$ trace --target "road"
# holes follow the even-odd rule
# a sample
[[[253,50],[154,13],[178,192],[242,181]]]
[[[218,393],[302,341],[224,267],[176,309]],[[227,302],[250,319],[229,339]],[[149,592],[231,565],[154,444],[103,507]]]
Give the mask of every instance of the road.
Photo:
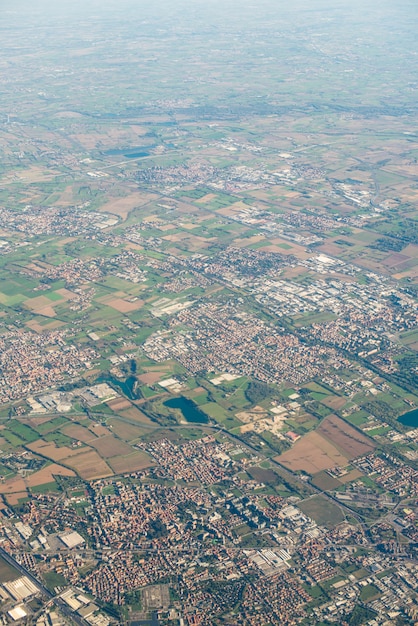
[[[53,594],[28,570],[14,559],[10,554],[1,547],[0,548],[0,555],[6,562],[17,570],[22,576],[26,576],[32,583],[38,587],[44,596],[45,596],[55,604],[66,617],[79,626],[88,626],[88,623],[80,616],[71,609],[60,597]]]
[[[176,430],[197,428],[204,431],[207,430],[223,434],[249,451],[258,456],[266,459],[279,470],[280,474],[291,483],[298,483],[311,490],[313,495],[321,495],[331,501],[357,520],[365,531],[367,527],[359,514],[345,503],[343,503],[331,494],[318,488],[309,481],[305,481],[282,465],[272,457],[267,457],[263,452],[254,447],[239,436],[231,433],[219,425],[190,423],[182,424],[172,424],[165,426],[144,423],[117,415],[115,419],[128,424],[138,426],[145,429],[154,431],[171,429]],[[108,414],[98,412],[90,411],[92,417],[101,418],[109,418]]]

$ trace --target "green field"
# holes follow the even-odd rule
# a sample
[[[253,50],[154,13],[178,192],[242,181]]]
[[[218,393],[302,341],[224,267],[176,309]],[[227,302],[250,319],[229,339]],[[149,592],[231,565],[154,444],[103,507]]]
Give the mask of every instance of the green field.
[[[341,509],[337,505],[321,496],[314,496],[306,500],[299,504],[299,508],[307,515],[316,521],[319,525],[323,525],[328,528],[332,528],[344,521],[345,517]]]
[[[16,579],[20,576],[19,572],[10,565],[2,558],[0,556],[0,583],[11,581]]]
[[[360,594],[360,599],[364,602],[368,602],[377,597],[382,593],[379,590],[375,585],[369,584],[362,588]]]

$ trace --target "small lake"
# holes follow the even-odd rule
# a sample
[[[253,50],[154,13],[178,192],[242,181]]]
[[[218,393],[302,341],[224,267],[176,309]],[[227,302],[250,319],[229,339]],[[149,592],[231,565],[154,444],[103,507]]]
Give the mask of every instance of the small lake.
[[[179,409],[182,413],[186,421],[192,423],[208,423],[208,416],[202,411],[198,407],[194,402],[188,399],[183,396],[179,396],[181,397],[172,398],[164,402],[164,406],[173,409]]]
[[[414,409],[414,410],[408,412],[402,415],[398,418],[398,421],[405,426],[416,427],[418,427],[418,409]]]
[[[112,156],[121,156],[132,159],[137,158],[145,157],[150,155],[150,151],[143,147],[133,147],[135,148],[118,149],[114,149],[104,152],[105,155]]]

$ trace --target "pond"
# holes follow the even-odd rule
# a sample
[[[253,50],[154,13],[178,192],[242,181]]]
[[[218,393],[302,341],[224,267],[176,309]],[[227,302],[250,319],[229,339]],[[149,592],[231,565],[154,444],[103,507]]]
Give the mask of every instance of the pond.
[[[414,409],[414,410],[408,412],[402,415],[398,418],[398,421],[405,426],[416,427],[418,427],[418,409]]]
[[[112,149],[104,152],[105,155],[112,156],[123,156],[127,158],[132,158],[130,159],[145,157],[150,155],[149,149],[142,147],[132,147],[134,148],[116,149]]]
[[[164,402],[164,406],[173,409],[179,409],[182,413],[186,421],[192,423],[208,423],[208,416],[202,411],[198,407],[194,402],[183,396],[179,396],[181,397],[172,398]]]

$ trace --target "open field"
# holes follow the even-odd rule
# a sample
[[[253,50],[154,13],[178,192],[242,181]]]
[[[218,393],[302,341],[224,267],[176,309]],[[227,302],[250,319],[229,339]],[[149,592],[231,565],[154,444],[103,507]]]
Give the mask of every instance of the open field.
[[[304,436],[289,450],[278,457],[279,461],[294,471],[302,470],[310,474],[314,474],[338,466],[346,466],[349,460],[370,452],[376,447],[372,441],[336,416],[331,415],[324,419],[316,430]]]
[[[43,440],[39,440],[27,445],[27,447],[36,453],[55,461],[59,462],[71,457],[80,453],[80,448],[75,449],[65,446],[59,447],[53,442],[47,442]]]
[[[108,435],[112,435],[111,431],[105,426],[101,424],[96,423],[92,422],[88,427],[89,431],[91,431],[97,437],[104,437]]]
[[[20,576],[19,572],[10,565],[0,557],[0,583],[3,583],[15,580]]]
[[[109,463],[116,474],[120,474],[138,471],[156,465],[145,452],[139,451],[135,451],[129,455],[116,457],[109,460]]]
[[[343,397],[337,396],[331,396],[321,400],[322,404],[326,405],[328,407],[333,410],[339,410],[347,403],[347,399]]]
[[[65,463],[77,472],[78,475],[85,480],[91,480],[111,476],[113,472],[104,460],[99,455],[96,451],[90,449],[85,452],[80,452],[75,456],[65,459]]]
[[[124,313],[135,311],[142,308],[144,302],[138,299],[131,302],[122,298],[115,298],[107,302],[107,306],[108,306],[119,312]]]
[[[148,431],[138,426],[131,424],[126,423],[115,418],[108,421],[109,425],[114,433],[120,438],[126,441],[132,441],[137,439]]]
[[[107,405],[116,413],[124,409],[126,409],[132,406],[131,402],[128,400],[124,398],[117,398],[107,402]]]
[[[67,468],[57,464],[52,464],[32,474],[25,479],[25,481],[28,487],[33,487],[50,483],[54,482],[54,476],[75,476],[75,472]]]
[[[25,501],[28,497],[28,492],[24,491],[26,492],[20,492],[8,494],[4,495],[6,500],[9,505],[14,506],[18,505],[23,501]]]
[[[26,495],[26,485],[24,480],[21,476],[17,476],[7,480],[6,482],[0,485],[0,494],[6,495],[9,494],[18,494],[16,493],[22,494],[22,493]]]
[[[97,438],[93,441],[90,442],[90,445],[96,449],[100,456],[107,459],[111,457],[121,456],[128,455],[132,453],[132,448],[112,435],[108,435],[103,437]]]
[[[25,306],[36,314],[41,315],[47,317],[55,317],[56,313],[51,303],[51,300],[44,296],[38,296],[24,301]]]
[[[139,426],[142,422],[144,424],[155,425],[155,423],[149,418],[139,409],[134,406],[130,407],[130,408],[117,412],[122,418],[126,418],[133,421],[138,422]]]
[[[54,476],[75,476],[75,472],[68,468],[54,463],[43,468],[24,478],[17,476],[8,480],[4,483],[0,485],[0,494],[6,496],[9,503],[12,504],[17,504],[19,500],[27,496],[28,494],[27,489],[29,489],[54,482]]]
[[[317,431],[313,431],[303,437],[289,450],[277,457],[278,461],[293,471],[303,471],[309,474],[315,474],[323,470],[330,469],[337,466],[345,466],[348,461],[348,457],[344,456],[338,449]]]
[[[149,384],[153,384],[159,381],[162,377],[166,375],[166,373],[164,372],[147,372],[149,373],[142,374],[138,376],[138,379],[143,383],[148,385]]]
[[[63,433],[77,441],[80,441],[84,443],[87,443],[95,439],[96,437],[89,429],[83,426],[76,424],[72,424],[62,430]]]
[[[64,322],[57,320],[52,321],[46,324],[41,324],[38,317],[38,319],[31,320],[26,323],[26,326],[32,330],[39,333],[43,333],[49,330],[53,330],[65,326]]]
[[[314,485],[323,491],[333,490],[341,486],[342,483],[334,477],[329,475],[326,471],[322,471],[312,477],[312,484]]]
[[[375,445],[372,440],[358,432],[357,430],[336,416],[330,415],[321,423],[316,432],[329,440],[350,459],[356,458],[362,455],[367,454],[375,449]]]
[[[260,467],[252,467],[247,469],[248,474],[256,481],[260,483],[263,483],[267,485],[275,485],[279,484],[280,480],[278,475],[273,471],[269,469],[264,469]]]
[[[299,504],[299,508],[307,515],[313,519],[320,525],[322,525],[330,529],[333,528],[340,523],[344,521],[345,517],[340,507],[325,498],[321,496],[314,496],[306,500]]]
[[[135,192],[125,197],[111,200],[100,207],[99,211],[106,213],[110,213],[118,216],[125,220],[131,211],[137,207],[140,207],[158,197],[151,193],[139,192]]]

